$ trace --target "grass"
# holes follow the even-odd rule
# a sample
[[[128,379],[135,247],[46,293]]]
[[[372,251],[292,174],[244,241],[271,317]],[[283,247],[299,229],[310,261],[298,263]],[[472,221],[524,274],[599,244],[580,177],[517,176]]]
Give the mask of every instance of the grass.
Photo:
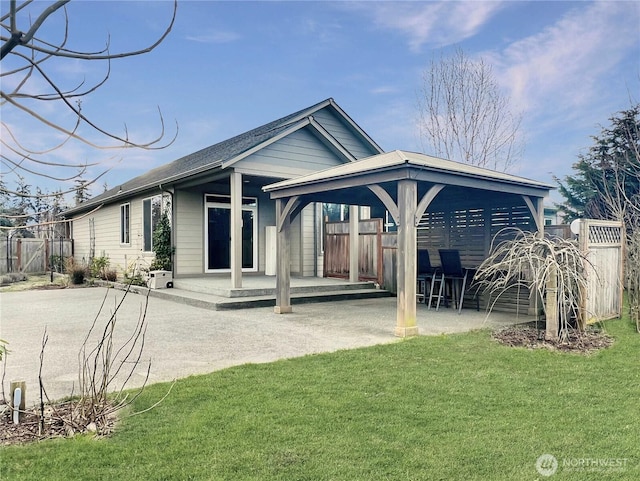
[[[164,403],[143,415],[123,419],[113,437],[97,440],[84,436],[0,449],[0,479],[23,480],[354,480],[583,480],[598,479],[637,480],[640,476],[640,448],[638,442],[640,390],[640,337],[628,319],[606,322],[606,331],[617,339],[611,348],[589,356],[504,347],[491,340],[488,331],[437,337],[421,337],[393,344],[256,365],[247,365],[180,380]],[[536,459],[544,453],[554,454],[561,465],[553,478],[542,478],[535,470]],[[162,396],[168,385],[153,385],[136,403],[135,409],[144,409]],[[582,460],[624,460],[623,468],[574,468]]]

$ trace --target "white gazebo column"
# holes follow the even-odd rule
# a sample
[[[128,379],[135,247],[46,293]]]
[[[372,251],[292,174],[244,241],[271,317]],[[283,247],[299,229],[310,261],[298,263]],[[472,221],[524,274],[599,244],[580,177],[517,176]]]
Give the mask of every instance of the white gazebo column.
[[[276,248],[276,304],[273,311],[278,314],[290,313],[292,310],[290,296],[290,229],[291,225],[290,216],[290,212],[286,207],[285,202],[281,199],[276,199],[276,217],[277,221]]]
[[[397,322],[394,335],[401,337],[416,336],[418,332],[416,317],[416,282],[417,268],[416,264],[417,248],[417,231],[414,223],[417,206],[417,181],[405,179],[398,182],[398,199],[399,221],[397,237],[398,244],[397,265]]]
[[[236,172],[232,172],[230,178],[231,210],[230,228],[231,238],[230,262],[231,274],[231,288],[242,288],[242,232],[242,174]]]
[[[359,279],[359,206],[350,205],[349,208],[349,264],[349,282],[356,283]]]

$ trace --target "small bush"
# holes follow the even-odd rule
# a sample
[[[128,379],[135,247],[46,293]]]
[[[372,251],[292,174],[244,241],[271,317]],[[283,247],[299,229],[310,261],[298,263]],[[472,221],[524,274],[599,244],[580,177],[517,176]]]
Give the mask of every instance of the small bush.
[[[76,262],[74,258],[72,257],[67,259],[65,266],[66,272],[69,276],[72,284],[76,285],[83,284],[86,277],[87,277],[88,271],[87,267],[84,264]]]
[[[106,269],[104,273],[104,280],[108,281],[113,282],[117,281],[117,276],[118,278],[117,271],[114,269]]]
[[[99,278],[106,281],[106,272],[110,262],[108,257],[104,255],[100,257],[94,257],[91,261],[90,271],[91,277],[95,278]]]
[[[125,274],[125,283],[135,286],[138,286],[147,287],[147,281],[144,276],[140,273],[135,273],[137,274]]]

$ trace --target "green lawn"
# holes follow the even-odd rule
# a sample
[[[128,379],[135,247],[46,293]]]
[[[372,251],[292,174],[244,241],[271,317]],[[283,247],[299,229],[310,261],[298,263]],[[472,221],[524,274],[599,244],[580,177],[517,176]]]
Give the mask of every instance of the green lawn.
[[[607,332],[616,338],[615,346],[591,356],[508,348],[491,341],[489,331],[437,337],[422,337],[387,345],[257,365],[247,365],[179,381],[162,405],[143,415],[126,418],[111,438],[96,440],[84,437],[0,449],[0,480],[177,480],[200,479],[254,480],[588,480],[593,479],[640,480],[640,336],[626,319],[606,323]],[[546,479],[536,472],[536,459],[544,453],[554,454],[560,465],[555,475]],[[168,385],[154,385],[136,403],[136,409],[144,409],[163,395]],[[622,462],[622,470],[609,467],[575,469],[578,462]]]

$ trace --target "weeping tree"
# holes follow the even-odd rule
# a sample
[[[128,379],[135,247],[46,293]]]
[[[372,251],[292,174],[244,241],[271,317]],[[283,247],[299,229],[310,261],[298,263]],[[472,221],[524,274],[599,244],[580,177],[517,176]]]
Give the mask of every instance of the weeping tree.
[[[513,230],[513,236],[491,247],[491,253],[480,266],[475,277],[476,283],[489,294],[493,301],[489,306],[490,311],[502,294],[515,287],[523,287],[543,301],[541,306],[544,311],[547,323],[546,336],[550,339],[566,340],[571,329],[585,330],[585,322],[581,309],[581,301],[585,294],[587,286],[585,267],[588,261],[581,252],[576,242],[556,237],[552,238],[542,237],[538,233],[526,232],[511,227],[500,232],[495,238],[502,236],[509,230]]]

